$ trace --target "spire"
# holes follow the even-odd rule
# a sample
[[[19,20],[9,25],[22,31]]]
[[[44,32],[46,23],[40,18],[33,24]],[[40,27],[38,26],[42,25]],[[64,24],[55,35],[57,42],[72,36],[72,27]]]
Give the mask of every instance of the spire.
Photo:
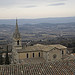
[[[17,18],[16,19],[16,27],[15,32],[18,33],[19,33],[18,27]]]
[[[13,38],[18,39],[20,39],[20,35],[18,27],[17,18],[16,19],[16,26],[15,31],[13,35]]]

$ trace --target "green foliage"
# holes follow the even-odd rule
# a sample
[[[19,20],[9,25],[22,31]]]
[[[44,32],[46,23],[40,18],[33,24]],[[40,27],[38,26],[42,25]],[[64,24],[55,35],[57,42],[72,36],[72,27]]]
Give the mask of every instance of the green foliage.
[[[3,63],[2,53],[0,53],[0,65],[4,64]]]
[[[8,65],[10,64],[8,53],[8,45],[7,47],[6,57],[5,60],[5,64]]]

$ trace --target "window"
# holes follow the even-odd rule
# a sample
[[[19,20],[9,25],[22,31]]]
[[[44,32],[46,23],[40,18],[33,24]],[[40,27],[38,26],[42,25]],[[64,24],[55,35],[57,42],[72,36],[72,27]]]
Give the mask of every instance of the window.
[[[53,56],[54,60],[57,56],[55,53]]]
[[[62,49],[62,54],[64,54],[64,51]]]
[[[33,56],[34,58],[34,54],[33,52]]]
[[[19,39],[17,42],[17,45],[19,45]]]
[[[28,52],[27,54],[27,59],[28,57]]]
[[[39,58],[40,56],[40,51],[39,53]]]

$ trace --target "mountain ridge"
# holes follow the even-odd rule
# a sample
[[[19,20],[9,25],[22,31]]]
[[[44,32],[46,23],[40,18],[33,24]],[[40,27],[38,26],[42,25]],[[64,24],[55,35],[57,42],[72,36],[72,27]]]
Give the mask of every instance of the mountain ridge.
[[[75,17],[54,17],[56,18],[52,17],[54,18],[44,18],[32,19],[18,19],[18,24],[20,25],[27,24],[31,24],[44,23],[66,23],[75,22]],[[15,25],[15,21],[17,20],[14,19],[0,19],[0,24],[6,24]]]

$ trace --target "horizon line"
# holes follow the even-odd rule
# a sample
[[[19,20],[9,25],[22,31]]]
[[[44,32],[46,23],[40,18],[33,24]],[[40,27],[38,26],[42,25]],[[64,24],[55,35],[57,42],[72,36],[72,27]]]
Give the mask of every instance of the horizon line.
[[[35,18],[18,18],[17,16],[17,19],[39,19],[50,18],[68,18],[75,17],[75,16],[69,16],[67,17],[47,17]],[[12,20],[16,19],[16,17],[14,18],[10,18],[0,19],[1,20],[5,20],[14,19]]]

